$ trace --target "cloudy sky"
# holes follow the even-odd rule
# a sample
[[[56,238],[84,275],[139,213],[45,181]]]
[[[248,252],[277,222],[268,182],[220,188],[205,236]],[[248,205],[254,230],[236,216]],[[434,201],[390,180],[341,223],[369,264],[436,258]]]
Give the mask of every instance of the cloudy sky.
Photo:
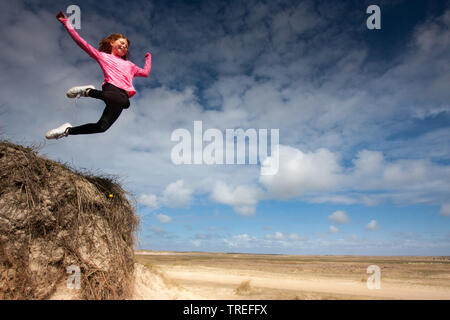
[[[123,186],[139,201],[138,212],[141,219],[138,247],[142,249],[216,251],[262,253],[390,255],[449,255],[450,245],[450,1],[207,1],[34,1],[3,1],[0,13],[2,35],[0,91],[0,130],[5,138],[24,145],[41,145],[41,154],[80,169],[119,176]],[[67,122],[76,125],[97,121],[104,108],[103,101],[83,97],[76,102],[65,97],[66,90],[76,85],[94,84],[99,89],[104,78],[98,64],[76,45],[54,15],[74,4],[81,9],[81,36],[93,46],[110,33],[122,33],[130,39],[130,60],[142,68],[146,51],[153,53],[150,77],[133,80],[138,93],[131,99],[131,106],[106,133],[45,141],[46,131]],[[227,129],[279,129],[279,169],[277,175],[261,175],[261,164],[174,164],[170,155],[176,144],[170,137],[176,129],[185,129],[193,135],[195,120],[202,121],[203,130],[216,129],[225,134]],[[368,30],[366,8],[376,3],[381,9],[381,30]]]

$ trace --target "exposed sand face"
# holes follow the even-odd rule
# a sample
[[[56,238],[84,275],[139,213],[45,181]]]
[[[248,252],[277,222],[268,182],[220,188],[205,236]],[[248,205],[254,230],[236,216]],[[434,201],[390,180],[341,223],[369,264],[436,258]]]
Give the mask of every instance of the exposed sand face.
[[[166,253],[162,255],[154,254],[136,255],[137,261],[158,270],[147,282],[152,288],[147,285],[140,286],[142,294],[136,295],[137,299],[247,299],[253,300],[262,299],[450,299],[450,259],[434,257],[341,257],[252,255],[240,254],[200,253]],[[367,266],[377,264],[381,269],[381,288],[369,290],[367,286],[367,278],[371,276],[366,273]],[[166,282],[162,281],[158,277],[164,278]],[[153,270],[141,272],[155,272]]]
[[[156,268],[152,268],[150,269],[140,264],[135,264],[135,279],[133,300],[190,300],[203,299],[203,297],[197,295],[189,290],[185,289],[175,281],[168,278],[163,272]]]

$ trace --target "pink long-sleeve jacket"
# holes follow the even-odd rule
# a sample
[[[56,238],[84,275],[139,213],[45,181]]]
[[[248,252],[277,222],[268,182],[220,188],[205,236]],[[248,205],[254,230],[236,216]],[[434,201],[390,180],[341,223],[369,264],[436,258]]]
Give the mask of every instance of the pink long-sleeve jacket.
[[[114,55],[99,51],[87,43],[75,30],[68,20],[69,19],[61,19],[60,21],[65,27],[72,38],[85,52],[98,62],[104,74],[104,82],[101,84],[109,83],[128,92],[130,98],[135,95],[136,91],[132,83],[134,77],[148,77],[151,67],[151,54],[147,53],[145,57],[145,66],[143,70],[131,62],[123,59]]]

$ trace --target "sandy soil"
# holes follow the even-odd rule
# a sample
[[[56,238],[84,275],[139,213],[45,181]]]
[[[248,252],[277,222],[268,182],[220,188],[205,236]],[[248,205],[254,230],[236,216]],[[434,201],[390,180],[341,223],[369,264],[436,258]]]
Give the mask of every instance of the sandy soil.
[[[141,271],[147,280],[138,285],[135,299],[249,299],[253,300],[264,299],[450,299],[450,261],[445,257],[338,257],[288,256],[206,253],[169,253],[148,252],[136,256]],[[381,267],[381,289],[368,289],[366,283],[369,276],[366,272],[367,267],[373,263]]]
[[[296,276],[287,276],[270,273],[245,272],[225,270],[218,268],[187,268],[180,268],[174,267],[166,269],[166,273],[170,279],[176,280],[186,288],[195,293],[204,295],[206,299],[324,299],[340,298],[345,299],[450,299],[450,288],[421,287],[391,283],[384,283],[379,290],[369,290],[365,284],[354,280],[326,279]],[[250,281],[250,289],[244,294],[237,294],[236,290],[244,281]]]

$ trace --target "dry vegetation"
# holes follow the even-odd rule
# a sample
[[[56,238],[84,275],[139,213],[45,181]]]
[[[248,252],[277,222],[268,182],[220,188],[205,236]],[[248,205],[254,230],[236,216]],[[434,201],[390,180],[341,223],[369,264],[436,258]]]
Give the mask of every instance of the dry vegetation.
[[[131,279],[134,267],[133,234],[138,225],[138,219],[135,213],[135,205],[114,177],[100,176],[79,172],[66,165],[49,160],[36,154],[36,148],[27,148],[4,141],[0,141],[0,299],[47,299],[55,292],[57,285],[67,279],[66,266],[77,265],[81,270],[81,288],[79,298],[86,299],[117,299],[129,297],[131,293]]]

